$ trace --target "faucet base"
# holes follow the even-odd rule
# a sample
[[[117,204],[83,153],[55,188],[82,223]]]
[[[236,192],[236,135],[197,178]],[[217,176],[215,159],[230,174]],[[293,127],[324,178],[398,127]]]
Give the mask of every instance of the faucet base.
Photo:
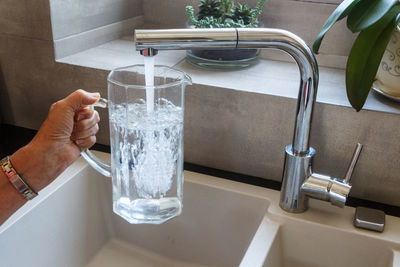
[[[306,211],[308,207],[308,197],[301,190],[301,186],[304,182],[311,174],[312,159],[315,155],[315,151],[311,146],[306,154],[302,155],[296,155],[293,151],[292,145],[286,146],[284,171],[283,175],[281,193],[280,203],[280,207],[284,210],[288,212],[295,213],[300,213]]]

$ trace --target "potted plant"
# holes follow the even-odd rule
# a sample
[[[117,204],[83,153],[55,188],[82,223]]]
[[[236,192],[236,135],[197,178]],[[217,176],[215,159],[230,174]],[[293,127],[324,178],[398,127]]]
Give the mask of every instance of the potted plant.
[[[321,42],[327,32],[337,21],[347,17],[347,28],[354,33],[359,33],[351,49],[348,59],[346,69],[346,86],[347,96],[352,106],[359,112],[364,105],[370,90],[375,80],[376,75],[389,42],[397,28],[400,16],[400,2],[397,0],[344,0],[331,15],[322,27],[313,44],[313,52],[318,53]]]
[[[259,0],[255,8],[253,8],[246,4],[236,3],[232,0],[201,0],[197,16],[195,16],[193,6],[186,6],[186,13],[190,27],[199,28],[230,28],[259,27],[259,23],[258,18],[261,13],[266,0]],[[248,67],[256,63],[258,58],[259,49],[214,49],[212,50],[188,50],[187,55],[188,59],[191,63],[201,67],[224,69],[232,69]]]

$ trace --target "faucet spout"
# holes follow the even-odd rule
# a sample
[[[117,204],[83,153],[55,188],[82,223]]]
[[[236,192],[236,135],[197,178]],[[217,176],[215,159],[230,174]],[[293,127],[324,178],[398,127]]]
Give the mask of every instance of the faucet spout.
[[[173,29],[151,30],[135,30],[135,40],[136,50],[140,51],[144,49],[151,48],[159,50],[176,50],[199,49],[230,48],[236,48],[237,44],[237,31],[233,28],[226,28],[218,29],[212,28],[214,29]]]
[[[140,54],[145,57],[150,57],[154,56],[158,54],[158,50],[153,48],[148,48],[140,50]]]
[[[186,50],[190,49],[243,48],[269,48],[281,50],[289,54],[299,66],[300,76],[300,84],[296,115],[296,121],[292,147],[295,154],[306,155],[309,151],[309,142],[312,114],[314,104],[317,92],[319,75],[317,63],[313,53],[307,44],[300,38],[291,32],[279,29],[261,28],[228,28],[214,29],[175,29],[153,30],[135,30],[135,38],[136,50],[143,52],[150,48],[153,50]]]
[[[314,150],[309,145],[310,132],[313,110],[317,92],[319,75],[317,63],[312,51],[304,41],[293,33],[281,29],[259,28],[230,28],[214,29],[179,29],[157,30],[135,30],[135,37],[136,50],[142,51],[149,48],[159,50],[215,49],[220,48],[269,48],[281,50],[289,54],[298,65],[300,73],[300,82],[296,114],[295,127],[292,145],[286,146],[286,157],[281,194],[281,209],[292,212],[303,212],[307,207],[307,197],[301,191],[301,186],[310,173],[311,160],[314,154]]]

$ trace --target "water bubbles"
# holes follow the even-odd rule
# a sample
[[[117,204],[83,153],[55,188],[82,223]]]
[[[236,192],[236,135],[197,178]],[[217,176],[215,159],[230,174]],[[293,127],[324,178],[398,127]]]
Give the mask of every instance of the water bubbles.
[[[181,155],[181,140],[183,133],[183,114],[182,109],[173,105],[170,101],[163,99],[159,99],[155,104],[154,112],[148,113],[146,103],[141,101],[123,106],[115,106],[111,123],[112,131],[119,136],[118,144],[112,145],[113,153],[119,157],[115,162],[124,166],[119,166],[121,170],[126,169],[117,173],[117,178],[121,180],[121,186],[127,187],[129,194],[134,194],[134,196],[124,196],[127,197],[134,197],[147,198],[162,197],[168,194],[168,192],[177,176],[177,164],[179,164]]]

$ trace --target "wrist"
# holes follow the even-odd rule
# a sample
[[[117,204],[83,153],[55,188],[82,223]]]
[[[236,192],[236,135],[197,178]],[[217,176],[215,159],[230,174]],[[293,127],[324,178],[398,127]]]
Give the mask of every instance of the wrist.
[[[44,167],[45,163],[44,158],[44,154],[37,150],[32,148],[30,144],[28,144],[20,149],[10,156],[11,163],[16,171],[30,186],[34,191],[39,192],[42,188],[46,186],[47,174]]]
[[[10,182],[17,191],[27,199],[30,200],[37,196],[37,194],[21,176],[14,168],[8,155],[0,160],[1,168],[3,172],[7,177]]]
[[[10,160],[16,170],[36,192],[38,192],[53,181],[53,180],[73,162],[68,155],[72,152],[61,146],[52,146],[52,142],[42,142],[35,137],[29,144],[23,147],[10,156]],[[79,151],[77,156],[79,156]]]

